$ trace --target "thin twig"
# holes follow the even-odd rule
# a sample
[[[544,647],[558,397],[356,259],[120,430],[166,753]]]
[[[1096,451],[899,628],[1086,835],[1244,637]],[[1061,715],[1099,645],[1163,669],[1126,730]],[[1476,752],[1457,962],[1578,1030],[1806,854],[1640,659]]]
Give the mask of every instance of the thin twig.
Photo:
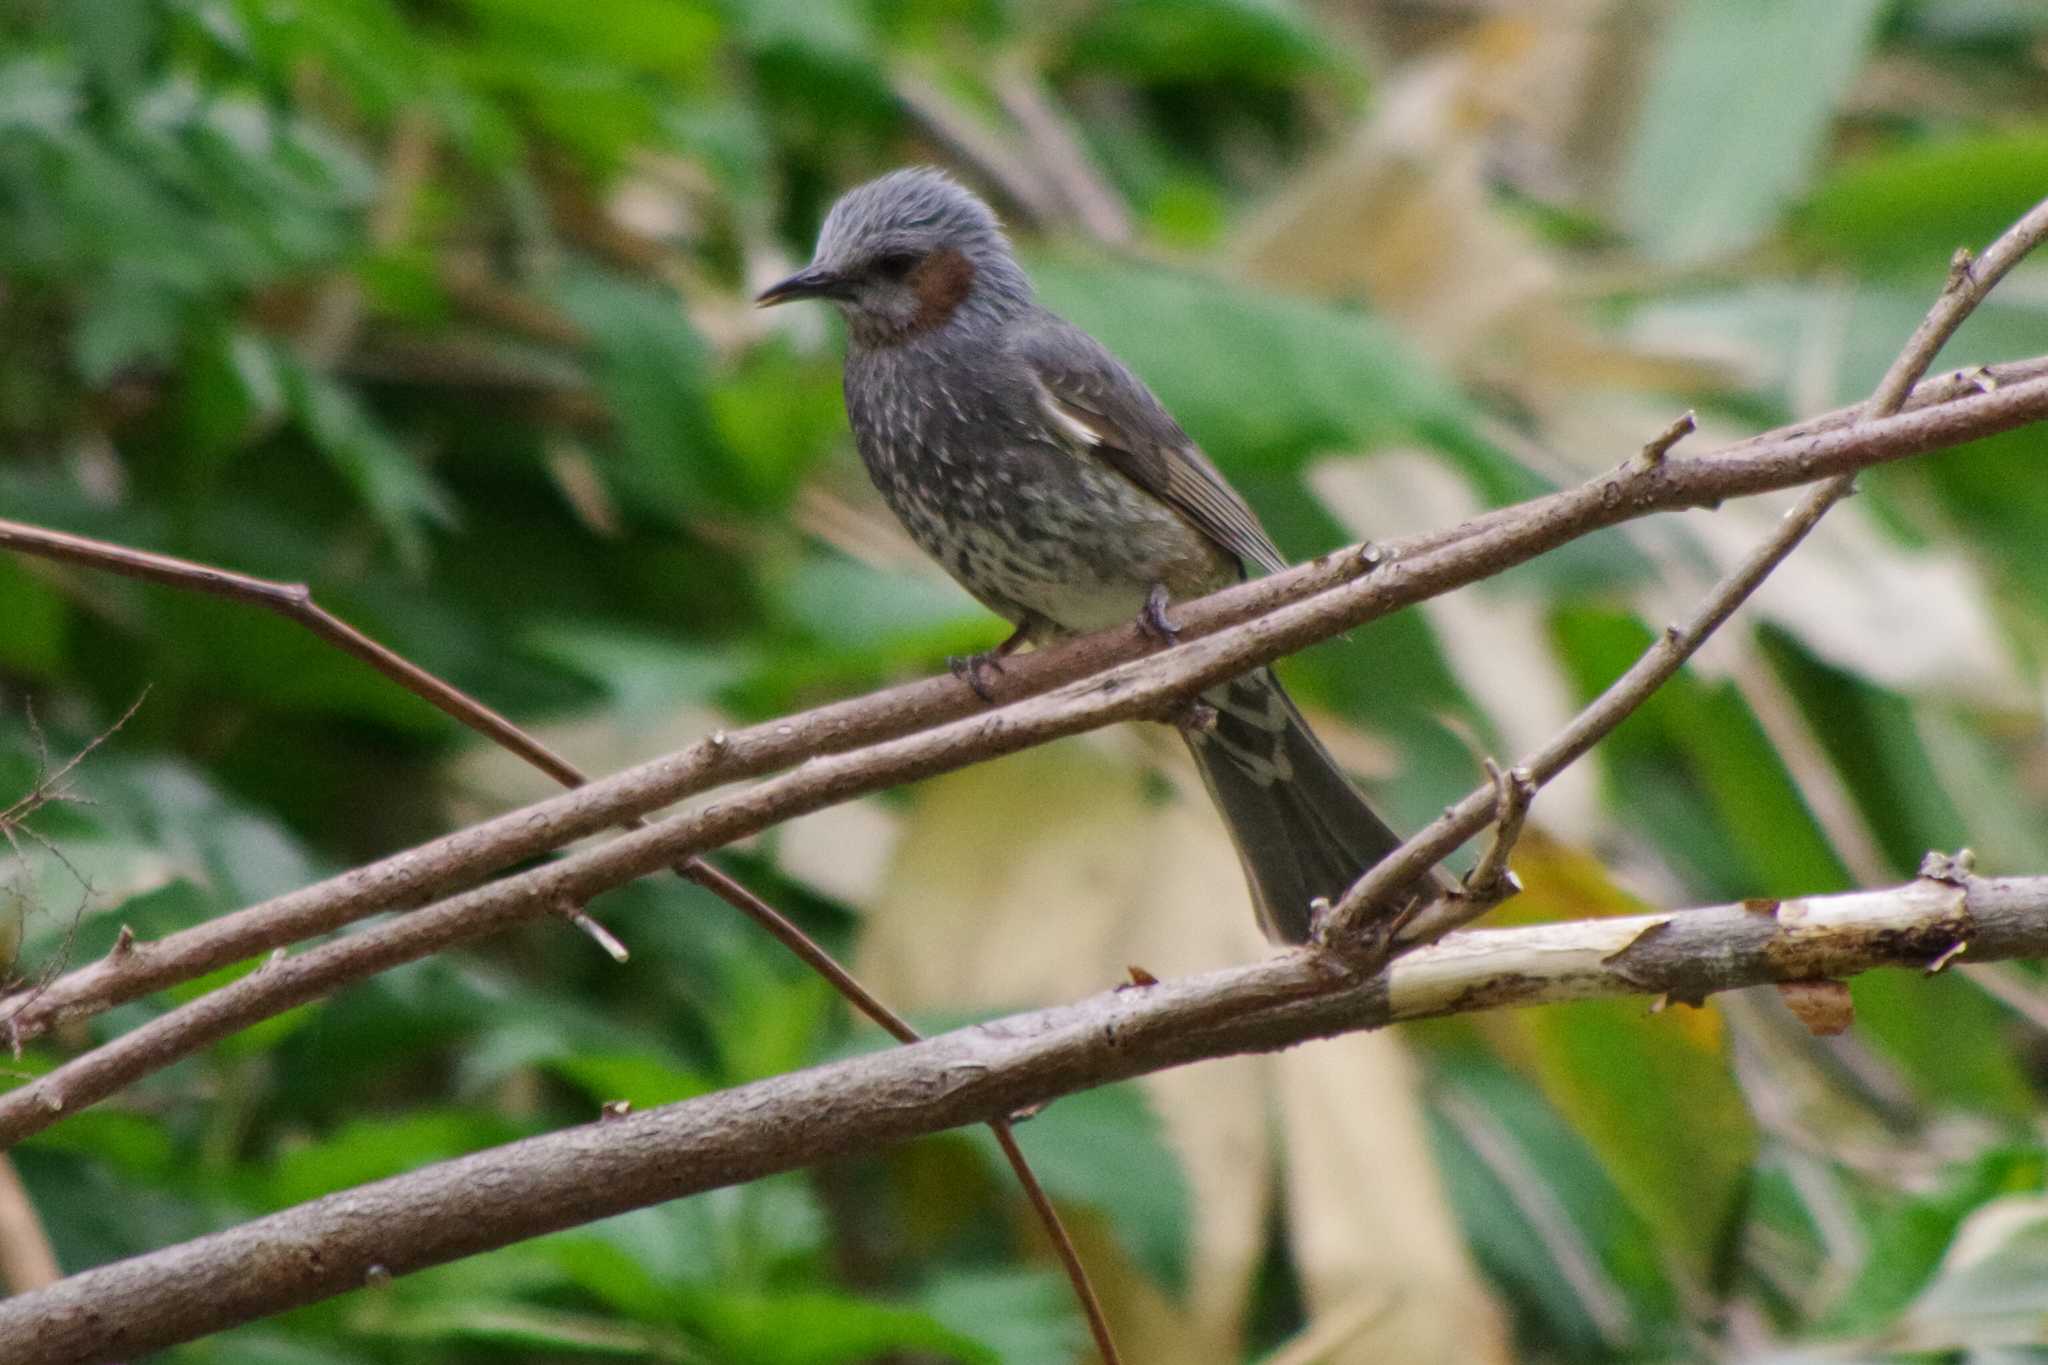
[[[1369,578],[1347,582],[1252,620],[1007,706],[851,752],[812,757],[802,766],[722,800],[315,949],[172,1010],[0,1098],[0,1142],[11,1142],[220,1037],[349,982],[531,918],[568,899],[576,903],[811,810],[1119,720],[1158,717],[1184,697],[1392,609],[1463,584],[1668,498],[1729,482],[1770,486],[1897,457],[1918,441],[1957,433],[1956,412],[1992,409],[2006,423],[2037,400],[2048,412],[2048,380],[2006,386],[1938,409],[1802,439],[1784,448],[1751,446],[1737,463],[1739,479],[1714,457],[1666,460],[1649,472],[1620,468],[1579,488],[1529,504],[1528,520],[1500,523],[1412,558],[1380,557]],[[488,824],[515,842],[517,827],[596,828],[618,821],[653,790],[665,801],[731,774],[743,755],[783,754],[805,732],[824,750],[850,711],[869,723],[903,701],[894,693],[842,708],[724,736]],[[336,901],[359,905],[380,864],[294,906],[305,919],[330,914]],[[1491,787],[1455,810],[1477,833],[1492,808]],[[141,948],[117,964],[97,963],[103,980],[133,980],[132,964],[152,956]],[[1294,571],[1310,580],[1335,560],[1357,561],[1357,550]],[[1075,642],[1074,653],[1117,642],[1115,631]],[[1439,907],[1422,926],[1439,933],[1448,910]],[[1203,610],[1200,601],[1181,609],[1184,624]],[[940,691],[955,702],[969,690],[956,684]],[[442,869],[458,861],[442,842]],[[1781,463],[1754,464],[1765,448]],[[1441,838],[1442,821],[1423,836]]]
[[[1761,545],[1716,585],[1686,624],[1670,626],[1645,654],[1551,741],[1517,766],[1539,788],[1641,706],[1714,633],[1837,503],[1854,491],[1856,471],[1837,474],[1808,492]],[[2048,200],[2043,200],[2002,234],[1978,260],[1965,249],[1956,253],[1943,289],[1848,430],[1896,415],[1943,345],[2004,275],[2048,236]],[[1333,908],[1326,922],[1327,941],[1341,953],[1379,952],[1384,943],[1365,932],[1368,923],[1487,822],[1496,796],[1491,784],[1472,793],[1362,877]],[[1404,917],[1393,943],[1404,947],[1432,941],[1490,908],[1479,901],[1449,897]],[[1692,428],[1689,412],[1644,447],[1635,464],[1646,470],[1665,468],[1667,451]]]
[[[305,585],[276,583],[227,570],[34,527],[0,522],[0,545],[48,557],[267,608],[303,626],[573,790],[588,782],[578,769],[501,714],[320,608]],[[837,989],[848,1001],[903,1042],[920,1036],[794,923],[737,880],[694,857],[678,862],[672,870],[718,895],[770,933]],[[1042,1219],[1107,1365],[1119,1360],[1102,1307],[1065,1227],[1002,1122],[995,1133],[1037,1216]],[[35,800],[47,800],[79,762],[135,713],[140,697],[122,718],[0,816],[0,830],[11,829],[14,812]],[[625,961],[627,950],[611,933],[582,910],[582,900],[564,896],[554,907],[617,961]],[[42,983],[16,999],[6,1014],[13,1046],[18,1049],[25,1034],[17,1022],[49,985]],[[132,963],[137,955],[130,940],[100,966]],[[625,827],[638,828],[641,821],[631,817]]]
[[[1943,377],[1915,389],[1926,398],[1913,413],[1851,430],[1846,410],[1703,455],[1663,461],[1653,473],[1618,470],[1572,489],[1379,547],[1368,564],[1357,546],[1175,608],[1184,642],[1227,644],[1229,658],[1248,667],[1514,566],[1581,535],[1642,515],[1795,485],[1823,474],[1915,455],[2048,417],[2048,358],[1995,367],[1996,387],[1985,393],[1975,378]],[[275,900],[213,919],[112,962],[94,963],[57,980],[39,1003],[15,1017],[23,1038],[35,1037],[57,1019],[88,1014],[290,942],[474,884],[487,875],[714,786],[879,743],[975,714],[980,735],[971,757],[1008,752],[1013,731],[955,679],[943,675],[711,737],[680,751]],[[1034,730],[1017,746],[1138,714],[1142,708],[1118,707],[1133,679],[1159,681],[1154,698],[1184,695],[1223,673],[1190,643],[1152,658],[1138,674],[1122,667],[1157,650],[1157,641],[1131,626],[1086,636],[1013,659],[987,683],[1000,702],[1029,699],[1093,675],[1096,687],[1072,693],[1064,711],[1071,723]],[[56,558],[81,539],[0,520],[0,547]]]
[[[1081,1309],[1104,1365],[1116,1365],[1120,1358],[1105,1312],[1069,1232],[1014,1137],[1010,1120],[1000,1117],[987,1123],[1024,1193],[1048,1235]],[[767,915],[755,915],[756,921],[900,1043],[920,1042],[923,1036],[872,993],[793,922],[767,908]],[[694,860],[683,874],[710,887],[713,881],[729,882],[726,886],[711,886],[721,895],[759,901],[755,894],[703,860]]]

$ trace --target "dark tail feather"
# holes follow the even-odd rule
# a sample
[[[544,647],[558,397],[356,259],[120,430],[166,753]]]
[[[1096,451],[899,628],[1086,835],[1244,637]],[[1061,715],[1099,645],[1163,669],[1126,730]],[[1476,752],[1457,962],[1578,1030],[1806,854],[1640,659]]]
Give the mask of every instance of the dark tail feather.
[[[1398,848],[1402,841],[1370,808],[1308,726],[1269,670],[1259,669],[1204,694],[1203,699],[1218,712],[1213,731],[1187,733],[1189,748],[1230,833],[1246,872],[1262,928],[1271,940],[1304,943],[1310,934],[1310,902],[1319,896],[1334,902],[1368,868]]]

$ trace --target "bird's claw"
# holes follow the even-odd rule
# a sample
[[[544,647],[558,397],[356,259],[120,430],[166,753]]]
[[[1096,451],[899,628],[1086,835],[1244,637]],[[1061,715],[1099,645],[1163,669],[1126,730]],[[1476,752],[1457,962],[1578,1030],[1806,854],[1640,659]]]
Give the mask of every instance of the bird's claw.
[[[948,666],[953,675],[969,686],[984,703],[993,705],[996,699],[987,682],[988,672],[1001,673],[1005,671],[998,651],[991,650],[967,656],[953,656],[948,659]]]
[[[1169,646],[1178,644],[1180,636],[1179,628],[1173,625],[1166,614],[1169,596],[1165,585],[1155,583],[1149,591],[1139,617],[1139,624],[1147,633]]]

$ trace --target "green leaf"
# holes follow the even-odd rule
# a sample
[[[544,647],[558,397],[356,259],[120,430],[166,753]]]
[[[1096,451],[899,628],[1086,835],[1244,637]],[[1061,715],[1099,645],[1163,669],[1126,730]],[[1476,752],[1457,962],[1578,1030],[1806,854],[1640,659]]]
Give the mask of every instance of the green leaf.
[[[1060,1276],[1048,1271],[957,1271],[941,1276],[918,1295],[920,1305],[938,1322],[985,1345],[1003,1365],[1068,1365],[1086,1345],[1086,1330],[1067,1284]]]
[[[528,642],[538,653],[602,686],[615,706],[629,719],[670,715],[680,704],[705,704],[745,676],[752,663],[741,651],[696,648],[670,638],[595,625],[560,624],[541,625],[528,633]]]
[[[615,1053],[603,1055],[563,1055],[550,1060],[547,1068],[582,1090],[596,1102],[626,1101],[638,1110],[690,1099],[718,1088],[708,1079],[659,1058],[643,1054]]]
[[[1536,1331],[1572,1358],[1646,1354],[1646,1335],[1672,1316],[1677,1303],[1650,1226],[1626,1204],[1591,1150],[1527,1083],[1475,1051],[1461,1051],[1442,1062],[1442,1080],[1430,1089],[1430,1119],[1449,1197],[1483,1266],[1525,1312],[1542,1323]]]
[[[270,1207],[285,1207],[389,1177],[511,1140],[519,1131],[501,1119],[474,1109],[428,1109],[392,1118],[354,1119],[310,1144],[282,1154],[266,1182]]]
[[[430,525],[451,526],[457,521],[453,502],[419,463],[383,431],[378,421],[347,388],[280,351],[276,358],[290,410],[312,444],[352,486],[409,569],[423,569],[427,551],[424,529]]]
[[[461,0],[486,33],[512,50],[589,60],[630,70],[672,77],[689,77],[699,74],[713,55],[721,23],[712,6],[684,0],[609,0],[599,7],[567,8],[550,0]]]
[[[135,278],[117,274],[89,289],[82,303],[82,315],[72,336],[72,357],[81,379],[89,386],[101,387],[127,369],[139,365],[166,366],[180,347],[184,318],[181,298],[147,278]]]
[[[978,637],[990,615],[958,586],[921,566],[906,565],[896,572],[884,571],[834,552],[805,555],[779,589],[778,604],[789,620],[808,633],[816,645],[845,659],[866,661],[878,667],[923,660]]]
[[[1652,1228],[1671,1269],[1693,1285],[1705,1285],[1737,1216],[1757,1140],[1756,1129],[1721,1042],[1722,1019],[1717,1010],[1674,1007],[1653,1017],[1639,1000],[1578,1002],[1526,1013],[1515,1020],[1543,1091],[1598,1155],[1607,1174],[1634,1212]]]
[[[673,520],[710,514],[717,505],[745,505],[752,490],[724,447],[711,411],[706,382],[708,351],[689,321],[679,298],[646,285],[585,270],[561,278],[557,299],[588,333],[597,357],[597,381],[617,423],[624,463],[619,473],[623,490],[642,505]]]
[[[806,1283],[829,1234],[824,1213],[805,1178],[789,1175],[722,1189],[622,1215],[545,1239],[546,1254],[582,1287],[622,1310],[646,1319],[667,1320],[694,1315],[704,1303],[728,1292],[760,1296],[791,1282]]]
[[[1395,333],[1368,315],[1187,274],[1117,263],[1113,268],[1061,259],[1034,261],[1033,272],[1048,305],[1095,336],[1134,369],[1194,438],[1234,478],[1297,471],[1310,457],[1392,444],[1425,444],[1453,458],[1490,500],[1514,500],[1545,490],[1546,485],[1484,435],[1482,414]]]
[[[2036,1344],[2040,1339],[2042,1321],[2048,1317],[2048,1203],[2038,1194],[1997,1199],[1980,1207],[1962,1224],[1938,1274],[1908,1309],[1906,1319],[1919,1339],[1935,1346]]]
[[[1094,14],[1071,37],[1065,53],[1074,65],[1142,79],[1240,80],[1276,83],[1329,67],[1328,40],[1302,10],[1288,0],[1115,0],[1093,8]]]
[[[1800,194],[1818,164],[1835,110],[1861,65],[1885,6],[1878,0],[1685,0],[1663,33],[1620,187],[1619,217],[1649,255],[1670,263],[1725,256],[1764,235],[1788,202]]]
[[[26,676],[45,677],[57,669],[63,659],[70,620],[63,601],[55,589],[28,571],[24,561],[10,556],[0,557],[0,620],[7,624],[0,632],[0,665]]]
[[[388,1306],[371,1302],[352,1325],[367,1334],[401,1342],[430,1343],[453,1349],[464,1344],[494,1346],[517,1352],[543,1352],[580,1359],[616,1359],[634,1362],[676,1362],[680,1365],[693,1365],[704,1358],[682,1334],[575,1312],[524,1304],[494,1297],[480,1298],[449,1295]]]
[[[2038,1188],[2043,1174],[2043,1154],[2038,1147],[1994,1148],[1976,1159],[1943,1170],[1936,1188],[1894,1198],[1869,1216],[1866,1238],[1872,1250],[1855,1281],[1818,1325],[1823,1330],[1837,1335],[1880,1332],[1894,1323],[1919,1291],[1929,1283],[1963,1222],[1980,1206],[1989,1206],[2001,1196],[2025,1193]]]
[[[1909,268],[1923,278],[1937,277],[1957,248],[1981,249],[2037,202],[2048,179],[2048,130],[2021,128],[1908,144],[1860,156],[1827,175],[1789,224],[1792,242],[1843,265],[1865,271],[1893,271]]]
[[[1192,1237],[1189,1186],[1177,1158],[1165,1141],[1160,1123],[1139,1085],[1119,1084],[1091,1089],[1064,1097],[1014,1130],[1018,1141],[1046,1189],[1057,1200],[1083,1204],[1100,1211],[1128,1255],[1160,1284],[1177,1289],[1186,1284],[1188,1248]],[[1005,1163],[990,1131],[975,1127],[970,1136],[992,1163]]]
[[[835,1365],[900,1351],[932,1352],[963,1365],[999,1365],[999,1357],[973,1338],[945,1326],[926,1312],[821,1291],[756,1299],[729,1293],[704,1297],[697,1310],[704,1329],[723,1352],[722,1358],[753,1365]]]

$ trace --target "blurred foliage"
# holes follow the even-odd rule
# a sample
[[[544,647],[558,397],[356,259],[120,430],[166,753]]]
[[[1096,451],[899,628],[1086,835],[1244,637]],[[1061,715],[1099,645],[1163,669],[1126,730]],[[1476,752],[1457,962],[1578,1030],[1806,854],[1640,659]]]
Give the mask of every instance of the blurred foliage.
[[[1984,242],[2048,186],[2048,12],[2030,0],[1681,0],[1529,6],[1353,0],[603,0],[17,0],[0,13],[0,514],[314,586],[329,609],[603,767],[697,732],[923,673],[1001,630],[909,552],[865,488],[843,430],[834,329],[820,316],[754,314],[748,295],[797,260],[839,190],[905,161],[948,162],[1005,209],[1050,301],[1124,353],[1250,496],[1292,554],[1416,529],[1610,465],[1685,406],[1731,435],[1863,396],[1940,283],[1954,247]],[[1854,1035],[1812,1040],[1768,994],[1650,1016],[1629,1001],[1410,1030],[1445,1214],[1530,1361],[2048,1359],[2042,982],[2017,966],[1988,994],[1965,974],[1859,980]],[[2043,436],[2028,430],[1875,475],[1712,656],[1654,700],[1542,809],[1513,918],[1626,913],[1638,903],[1829,891],[1909,875],[1924,848],[1973,843],[1989,871],[2048,873],[2040,658],[2048,642]],[[617,967],[554,924],[402,970],[265,1024],[41,1135],[13,1155],[67,1270],[164,1245],[323,1193],[588,1117],[603,1100],[659,1105],[866,1046],[828,992],[697,889],[652,880],[601,906],[634,955]],[[18,854],[0,865],[0,964],[24,979],[224,913],[536,793],[437,714],[293,627],[241,607],[24,560],[0,559],[0,810],[145,699],[49,800],[9,826]],[[630,1215],[414,1276],[173,1353],[197,1362],[1073,1361],[1086,1337],[988,1145],[960,1135]],[[1292,675],[1410,820],[1472,785],[1472,751],[1513,752],[1611,679],[1769,514],[1734,509],[1613,534],[1296,660]],[[1196,1295],[1214,1170],[1140,1090],[1065,1100],[1022,1132],[1054,1195],[1107,1233],[1116,1297]],[[729,861],[834,947],[851,952],[908,800],[865,802],[853,834],[769,837]],[[1237,1255],[1246,1360],[1299,1332],[1324,1269],[1260,1189]],[[2048,275],[2020,273],[1950,349],[1955,364],[2048,352]],[[122,1008],[26,1050],[10,1081],[186,999],[197,986]],[[1365,498],[1315,476],[1360,462]],[[1087,962],[1072,994],[1121,974]]]

